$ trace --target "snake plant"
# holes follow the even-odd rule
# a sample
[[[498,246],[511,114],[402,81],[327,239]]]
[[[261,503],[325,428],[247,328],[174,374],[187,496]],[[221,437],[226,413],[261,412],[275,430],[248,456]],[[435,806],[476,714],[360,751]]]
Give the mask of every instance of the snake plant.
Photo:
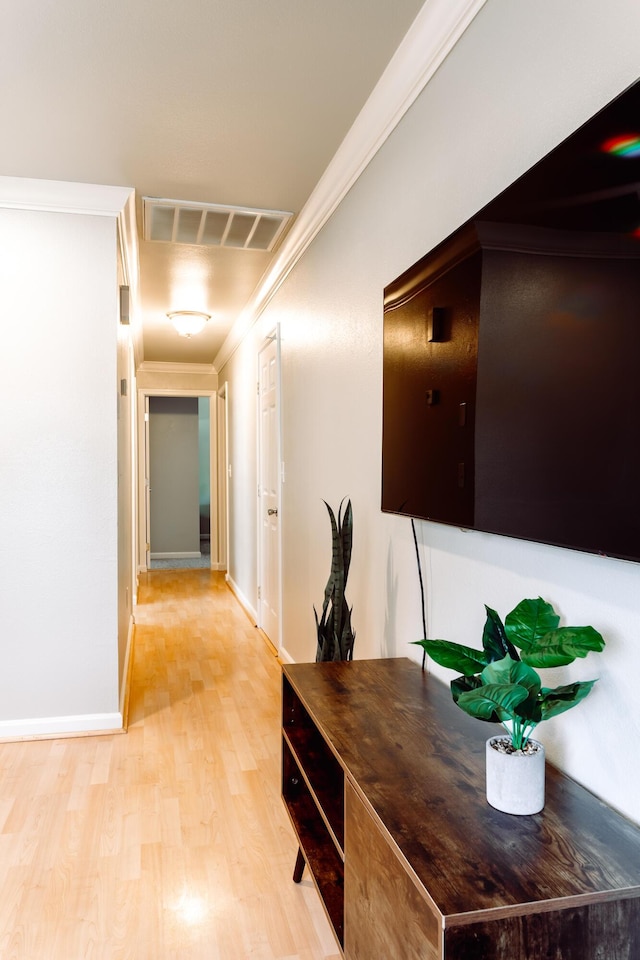
[[[450,683],[455,704],[472,716],[485,721],[502,723],[510,734],[513,750],[522,750],[537,724],[572,708],[587,696],[596,680],[581,681],[552,688],[544,687],[534,667],[545,668],[567,665],[578,657],[585,658],[590,651],[602,651],[605,645],[603,638],[593,627],[559,627],[559,618],[550,604],[539,598],[523,600],[502,622],[496,611],[486,606],[487,617],[483,634],[483,649],[479,651],[459,644],[437,639],[416,641],[434,661],[461,674]]]
[[[343,514],[344,499],[340,505],[337,521],[331,506],[325,501],[331,523],[332,537],[332,558],[331,569],[325,590],[320,619],[314,605],[314,611],[317,633],[317,644],[316,661],[352,660],[355,636],[351,624],[351,610],[347,603],[345,593],[352,552],[353,520],[351,501],[347,501]]]

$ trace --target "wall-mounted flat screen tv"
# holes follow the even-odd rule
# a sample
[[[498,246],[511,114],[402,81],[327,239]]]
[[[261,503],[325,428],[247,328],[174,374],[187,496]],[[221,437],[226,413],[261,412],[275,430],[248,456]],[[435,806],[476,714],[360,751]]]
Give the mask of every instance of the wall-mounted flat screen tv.
[[[640,82],[609,105],[447,239],[385,288],[384,317],[382,492],[383,511],[636,561],[640,560]]]

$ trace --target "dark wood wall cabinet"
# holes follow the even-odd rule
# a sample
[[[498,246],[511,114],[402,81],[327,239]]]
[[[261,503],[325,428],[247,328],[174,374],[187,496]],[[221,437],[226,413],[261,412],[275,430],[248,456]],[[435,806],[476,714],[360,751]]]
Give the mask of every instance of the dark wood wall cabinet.
[[[304,857],[345,957],[349,960],[634,960],[640,959],[640,829],[548,764],[545,809],[534,816],[518,817],[502,813],[487,805],[484,793],[484,743],[495,728],[470,719],[452,703],[448,688],[407,659],[398,659],[286,665],[283,669],[283,739],[282,794]]]

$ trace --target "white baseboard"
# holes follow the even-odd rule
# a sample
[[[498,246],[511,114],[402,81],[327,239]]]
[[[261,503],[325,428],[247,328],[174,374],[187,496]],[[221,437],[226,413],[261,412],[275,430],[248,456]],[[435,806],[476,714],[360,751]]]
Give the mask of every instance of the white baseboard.
[[[226,580],[237,599],[254,622],[257,623],[257,612],[237,585],[229,575],[227,575]]]
[[[0,740],[41,739],[70,736],[82,736],[94,734],[114,733],[123,730],[123,721],[122,714],[118,712],[69,716],[33,718],[0,721]]]
[[[284,647],[281,647],[279,651],[278,656],[281,662],[285,663],[290,664],[295,662],[294,658],[292,657]]]

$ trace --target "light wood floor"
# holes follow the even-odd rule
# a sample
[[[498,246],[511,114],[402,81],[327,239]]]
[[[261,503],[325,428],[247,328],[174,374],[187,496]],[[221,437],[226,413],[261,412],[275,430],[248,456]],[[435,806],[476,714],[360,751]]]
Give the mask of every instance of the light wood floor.
[[[338,949],[307,873],[299,887],[291,879],[297,848],[280,795],[280,669],[277,660],[228,589],[220,573],[197,571],[154,571],[142,577],[138,608],[128,734],[0,744],[0,960],[339,960]]]

